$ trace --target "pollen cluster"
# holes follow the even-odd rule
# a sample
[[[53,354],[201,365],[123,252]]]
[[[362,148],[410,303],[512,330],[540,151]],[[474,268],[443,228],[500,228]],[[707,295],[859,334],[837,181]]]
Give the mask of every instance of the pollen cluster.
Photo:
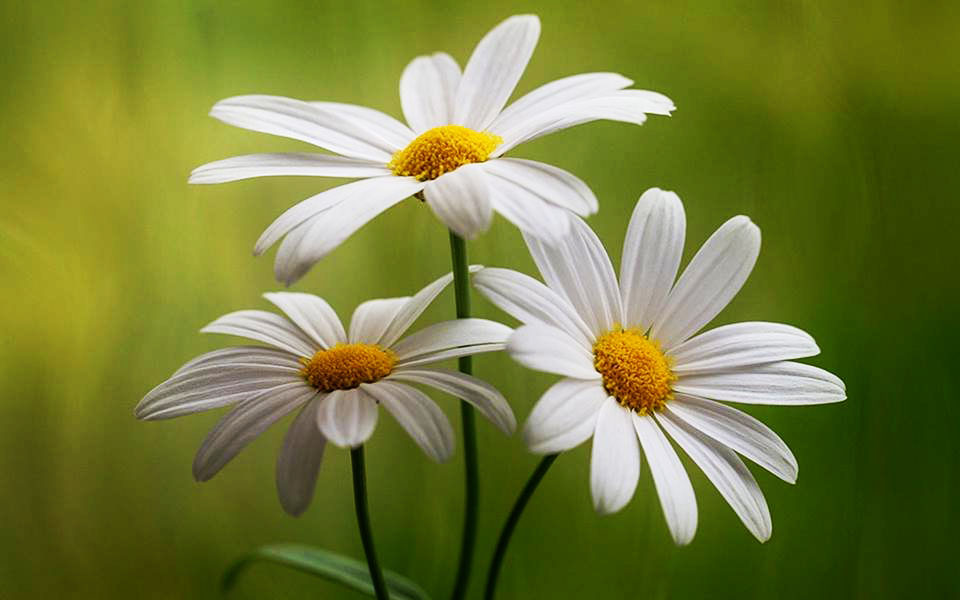
[[[502,142],[502,137],[485,132],[478,132],[466,127],[455,125],[445,125],[428,130],[418,136],[405,148],[395,153],[388,167],[397,176],[412,176],[421,181],[435,179],[464,165],[486,161],[495,148]]]
[[[615,329],[601,336],[594,345],[594,366],[601,375],[605,390],[622,405],[642,415],[661,409],[672,396],[671,385],[676,379],[672,372],[667,358],[657,345],[638,330]]]
[[[316,352],[312,358],[301,358],[302,367],[301,373],[310,385],[323,392],[356,388],[364,383],[373,383],[389,375],[395,363],[395,357],[391,351],[383,349],[376,345],[355,343],[353,344],[338,344],[330,348]]]

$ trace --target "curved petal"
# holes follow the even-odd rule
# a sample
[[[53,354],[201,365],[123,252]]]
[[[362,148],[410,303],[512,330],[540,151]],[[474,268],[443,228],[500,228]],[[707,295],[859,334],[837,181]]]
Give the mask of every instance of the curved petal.
[[[311,357],[315,351],[314,342],[302,331],[288,320],[276,314],[259,310],[241,310],[222,316],[200,330],[204,333],[218,333],[244,337],[265,343],[300,357]]]
[[[677,394],[674,400],[668,403],[666,410],[699,431],[748,458],[788,483],[795,483],[799,466],[794,456],[783,440],[773,431],[761,422],[749,415],[726,405],[708,400]]]
[[[563,330],[589,350],[593,348],[594,337],[590,330],[566,299],[561,297],[554,291],[536,279],[513,270],[497,268],[483,268],[473,278],[474,287],[499,308],[525,324],[540,322]]]
[[[504,141],[494,151],[494,156],[499,156],[526,142],[574,126],[598,120],[610,120],[640,125],[645,122],[647,114],[669,115],[674,109],[672,101],[664,95],[652,91],[630,89],[620,91],[605,95],[566,103],[518,123],[509,130],[497,131]]]
[[[512,329],[500,323],[484,319],[474,318],[462,318],[433,324],[401,340],[390,348],[395,352],[398,366],[403,365],[406,360],[413,359],[429,353],[456,347],[467,347],[486,344],[504,344],[510,336]]]
[[[211,116],[228,124],[251,130],[300,140],[344,156],[375,161],[385,164],[391,160],[392,153],[398,149],[384,142],[382,138],[370,135],[367,130],[335,113],[303,101],[284,97],[264,95],[248,95],[228,98],[215,104],[210,112]]]
[[[637,202],[627,230],[621,262],[620,283],[626,325],[647,331],[662,308],[674,283],[683,251],[685,232],[685,216],[682,203],[675,193],[653,188],[646,191]]]
[[[264,391],[291,383],[304,384],[299,371],[299,363],[279,365],[259,362],[254,356],[234,363],[201,366],[173,376],[153,389],[140,401],[135,410],[136,417],[143,420],[157,420],[168,419],[213,409],[241,402]]]
[[[377,423],[378,413],[376,402],[367,394],[359,389],[331,391],[322,401],[317,411],[317,423],[324,436],[332,443],[345,448],[355,448],[363,444],[372,434]]]
[[[272,424],[295,409],[316,394],[316,390],[302,381],[272,388],[241,402],[212,429],[196,454],[193,465],[193,473],[196,481],[205,481],[210,479],[247,445]]]
[[[445,53],[435,53],[428,56],[419,56],[409,63],[402,74],[400,82],[400,91],[401,103],[404,115],[411,128],[418,134],[431,128],[452,123],[454,101],[461,76],[460,67],[452,57]]]
[[[515,330],[508,340],[507,350],[513,359],[531,369],[583,380],[598,380],[602,377],[594,368],[594,358],[591,352],[585,350],[581,344],[561,329],[543,324],[535,323],[530,325],[525,325]]]
[[[313,496],[326,442],[317,425],[317,412],[323,397],[318,397],[307,403],[294,420],[287,432],[276,465],[276,485],[281,505],[289,515],[298,516],[304,512],[309,505]]]
[[[398,297],[400,298],[379,299],[371,300],[358,305],[352,316],[350,326],[349,343],[355,343],[360,342],[370,344],[379,344],[384,333],[399,312],[409,301],[410,297]]]
[[[275,153],[237,156],[205,164],[193,170],[189,178],[189,184],[214,184],[266,176],[311,176],[361,178],[391,175],[391,171],[381,163],[332,155],[305,153]]]
[[[813,356],[819,353],[819,348],[811,336],[798,328],[783,324],[764,322],[742,322],[715,328],[690,339],[671,350],[670,355],[674,362],[674,373],[681,376],[705,373],[714,371]]]
[[[590,475],[591,492],[595,509],[602,514],[610,514],[623,508],[632,497],[638,482],[640,466],[640,455],[637,436],[632,424],[631,411],[623,407],[612,397],[608,397],[601,406],[598,414],[592,449]]]
[[[650,469],[668,527],[676,544],[681,545],[689,544],[696,532],[698,519],[696,498],[689,478],[676,452],[651,415],[641,416],[634,413],[632,417],[634,427]]]
[[[362,384],[361,389],[385,407],[425,453],[435,462],[444,462],[452,456],[455,446],[453,429],[447,417],[437,405],[423,393],[411,387],[385,380],[371,384]]]
[[[410,184],[407,179],[390,176],[360,180],[332,188],[311,197],[295,205],[284,212],[262,233],[255,246],[254,254],[259,256],[282,237],[319,214],[349,200],[392,193],[397,188],[407,189]]]
[[[423,184],[412,178],[389,177],[366,180],[384,183],[370,190],[368,194],[351,197],[348,202],[341,202],[313,217],[308,228],[302,235],[296,247],[291,249],[281,262],[279,253],[275,265],[275,274],[278,279],[289,285],[301,276],[309,267],[332,251],[356,231],[379,214],[423,189]]]
[[[484,168],[490,174],[518,185],[544,201],[569,210],[581,216],[587,216],[597,212],[598,202],[594,194],[584,182],[568,172],[551,165],[531,160],[511,158],[503,158],[482,163]]]
[[[569,102],[607,94],[630,86],[634,82],[616,73],[580,73],[579,74],[555,80],[541,86],[526,94],[505,108],[491,124],[489,130],[494,133],[510,130],[543,113]]]
[[[759,254],[761,239],[759,228],[744,216],[736,216],[724,223],[705,243],[691,261],[670,293],[660,314],[656,317],[649,336],[658,340],[667,352],[691,336],[713,319],[739,291],[749,275]]]
[[[424,193],[428,205],[443,224],[463,238],[474,239],[489,228],[493,213],[487,181],[488,177],[479,163],[460,167],[426,183]]]
[[[215,366],[225,368],[230,368],[241,365],[254,364],[298,369],[300,365],[298,358],[286,352],[274,349],[257,346],[235,346],[215,350],[203,354],[192,359],[183,365],[172,375],[170,379],[198,368]]]
[[[594,335],[600,335],[623,323],[621,298],[617,280],[608,256],[602,244],[596,235],[582,219],[572,217],[571,222],[571,233],[559,243],[551,246],[526,235],[524,237],[533,258],[547,285],[568,299],[590,328]]]
[[[528,63],[538,40],[540,31],[540,21],[535,15],[521,15],[508,18],[491,30],[477,45],[466,66],[458,87],[452,121],[478,131],[485,130],[497,116],[508,100]]]
[[[404,148],[414,139],[415,133],[406,125],[391,116],[379,111],[368,107],[350,104],[333,102],[309,102],[310,105],[349,122],[354,126],[365,131],[369,136],[380,139],[391,152]]]
[[[452,273],[447,273],[426,286],[409,299],[408,303],[400,309],[381,339],[380,344],[385,347],[391,347],[406,331],[432,302],[453,280]],[[473,273],[482,268],[478,265],[469,266],[469,272]]]
[[[752,404],[803,405],[839,402],[846,399],[845,386],[838,377],[822,369],[806,364],[785,361],[680,377],[673,387],[676,392],[720,401]]]
[[[505,349],[505,343],[491,343],[489,344],[480,344],[430,352],[416,356],[415,358],[407,359],[398,364],[397,367],[405,369],[427,365],[454,358],[465,356],[470,356],[490,352],[500,351]]]
[[[340,320],[333,308],[323,299],[311,294],[292,292],[275,292],[263,294],[265,298],[276,306],[315,343],[322,348],[329,348],[339,343],[346,341],[347,337]]]
[[[511,435],[516,429],[516,419],[509,405],[497,389],[484,381],[472,376],[457,372],[443,369],[420,369],[400,368],[390,375],[390,380],[401,380],[430,386],[450,394],[473,405],[485,417],[506,434]]]
[[[767,541],[772,533],[772,523],[768,507],[764,497],[752,474],[734,452],[694,429],[668,412],[662,411],[655,415],[658,422],[700,468],[717,489],[751,533],[761,542]]]
[[[549,388],[535,405],[525,424],[523,432],[525,441],[530,451],[539,454],[552,454],[572,449],[590,438],[594,432],[600,408],[607,399],[608,395],[598,380],[587,381],[575,379],[563,379]]]
[[[549,202],[522,186],[509,180],[490,175],[487,181],[490,192],[490,199],[494,210],[520,229],[523,233],[550,244],[559,244],[569,232],[572,215],[568,210]]]

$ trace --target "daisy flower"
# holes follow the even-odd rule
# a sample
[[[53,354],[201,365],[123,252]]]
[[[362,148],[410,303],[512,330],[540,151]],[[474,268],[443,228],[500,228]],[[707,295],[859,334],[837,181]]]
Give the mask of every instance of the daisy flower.
[[[475,276],[475,286],[495,304],[524,323],[508,340],[508,352],[526,367],[566,377],[548,389],[532,411],[523,431],[527,445],[535,453],[552,454],[567,450],[593,437],[590,484],[595,509],[603,514],[618,511],[631,499],[638,482],[642,452],[646,457],[668,527],[677,544],[690,543],[697,527],[697,506],[691,483],[668,436],[697,464],[757,540],[767,541],[773,529],[764,495],[737,452],[791,484],[797,479],[797,462],[785,443],[764,424],[725,402],[792,406],[844,401],[844,382],[823,369],[791,361],[820,353],[810,335],[786,324],[747,322],[721,326],[696,336],[733,298],[750,274],[760,250],[760,229],[745,216],[732,217],[708,239],[675,283],[685,237],[685,217],[680,199],[674,193],[651,189],[642,195],[631,218],[625,242],[619,285],[606,251],[591,229],[578,218],[568,239],[552,248],[529,236],[525,239],[546,285],[525,275],[506,269],[484,269]]]
[[[512,433],[516,425],[512,411],[500,393],[490,385],[469,375],[425,366],[446,359],[503,349],[511,328],[485,319],[462,319],[434,324],[402,339],[402,335],[453,278],[449,273],[411,297],[372,300],[359,305],[353,313],[347,334],[334,310],[321,298],[305,293],[269,293],[264,296],[286,314],[286,318],[268,311],[247,310],[226,314],[201,331],[239,336],[267,344],[263,346],[241,346],[212,351],[189,362],[145,396],[136,409],[136,417],[147,420],[166,419],[231,405],[235,407],[211,430],[194,459],[193,474],[198,481],[208,481],[257,436],[282,417],[300,408],[286,435],[276,466],[276,482],[282,507],[293,516],[302,513],[310,503],[326,442],[355,449],[372,435],[381,405],[392,415],[429,457],[439,462],[450,458],[454,448],[454,433],[446,416],[432,400],[408,383],[428,385],[469,402],[505,433]]]
[[[264,176],[291,175],[356,178],[361,179],[312,196],[286,211],[265,230],[254,247],[258,256],[284,237],[276,256],[275,275],[289,285],[371,219],[411,195],[421,198],[450,230],[465,238],[473,238],[489,228],[494,210],[532,236],[555,241],[569,230],[570,212],[586,216],[597,211],[596,197],[580,179],[552,165],[503,156],[521,143],[576,125],[602,119],[642,124],[648,114],[669,115],[675,106],[666,96],[650,91],[627,89],[634,82],[616,73],[586,73],[559,79],[537,88],[504,109],[533,52],[541,30],[538,17],[529,14],[506,19],[486,35],[477,46],[462,72],[454,58],[442,52],[415,58],[403,71],[399,88],[405,124],[382,112],[361,106],[330,102],[308,102],[279,96],[251,95],[225,99],[214,106],[210,115],[228,124],[251,130],[301,140],[333,153],[254,154],[225,159],[196,168],[189,179],[193,183],[212,184]]]

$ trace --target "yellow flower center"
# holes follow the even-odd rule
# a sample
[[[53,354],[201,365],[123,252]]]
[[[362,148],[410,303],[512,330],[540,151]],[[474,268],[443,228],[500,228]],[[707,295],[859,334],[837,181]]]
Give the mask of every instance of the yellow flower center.
[[[405,148],[395,153],[388,166],[396,176],[412,176],[421,181],[435,179],[464,165],[486,161],[495,148],[503,141],[501,137],[487,132],[480,132],[458,125],[445,125],[430,129],[419,135]]]
[[[352,343],[354,344],[338,344],[328,349],[317,351],[312,358],[301,358],[302,368],[301,373],[310,385],[324,392],[356,388],[364,383],[373,383],[389,375],[395,365],[395,358],[392,352],[370,344]]]
[[[661,409],[672,396],[671,385],[676,379],[671,370],[669,360],[656,344],[636,329],[615,329],[599,337],[594,346],[594,366],[601,375],[605,390],[622,405],[642,415]]]

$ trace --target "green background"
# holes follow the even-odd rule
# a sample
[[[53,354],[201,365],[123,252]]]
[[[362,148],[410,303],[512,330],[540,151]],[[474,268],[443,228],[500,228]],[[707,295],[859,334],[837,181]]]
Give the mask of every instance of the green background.
[[[843,377],[850,399],[843,404],[800,408],[746,407],[789,442],[803,468],[795,487],[753,468],[772,509],[775,535],[763,546],[752,538],[701,474],[690,466],[700,508],[700,527],[692,545],[677,549],[669,537],[645,466],[634,501],[615,516],[597,517],[588,496],[589,443],[561,457],[536,495],[516,535],[502,575],[501,598],[680,598],[941,597],[954,593],[958,481],[957,330],[957,210],[960,85],[960,4],[953,2],[751,2],[560,3],[300,2],[29,3],[5,1],[0,9],[0,209],[0,374],[0,595],[4,598],[189,598],[213,596],[224,565],[254,544],[305,541],[359,557],[346,451],[328,450],[313,507],[299,520],[284,515],[274,495],[273,465],[286,421],[270,430],[210,483],[196,485],[189,474],[192,455],[218,414],[143,424],[132,417],[135,402],[187,359],[231,340],[196,334],[201,325],[230,310],[268,307],[258,294],[275,289],[271,257],[251,258],[252,242],[284,208],[338,181],[309,178],[263,179],[217,186],[187,186],[186,176],[198,164],[237,154],[304,149],[303,144],[229,127],[205,116],[214,101],[236,94],[263,93],[367,105],[400,116],[397,83],[405,63],[418,54],[445,49],[463,64],[480,36],[510,13],[537,12],[543,21],[542,39],[517,92],[569,74],[611,69],[670,96],[679,108],[671,119],[652,117],[644,127],[599,122],[538,140],[513,153],[566,167],[587,181],[600,198],[601,212],[590,220],[617,261],[628,216],[639,193],[653,185],[677,191],[688,214],[687,257],[730,215],[748,213],[763,230],[763,249],[751,279],[718,321],[771,320],[796,324],[815,335],[824,353],[810,361]],[[373,519],[382,560],[443,599],[451,588],[462,513],[462,454],[446,465],[431,464],[388,416],[383,416],[367,452]],[[449,269],[446,233],[426,208],[411,200],[376,218],[293,288],[325,296],[345,319],[362,299],[410,294]],[[477,598],[499,524],[538,458],[481,422],[482,515],[471,597]],[[240,582],[236,598],[360,598],[355,593],[280,567],[259,566]],[[477,371],[502,389],[522,422],[552,377],[528,372],[499,355],[479,358]],[[469,246],[473,262],[532,271],[518,232],[499,218],[488,234]],[[420,323],[452,317],[452,292],[447,291]],[[477,298],[482,316],[507,319]],[[450,416],[457,417],[455,400],[437,397]]]

